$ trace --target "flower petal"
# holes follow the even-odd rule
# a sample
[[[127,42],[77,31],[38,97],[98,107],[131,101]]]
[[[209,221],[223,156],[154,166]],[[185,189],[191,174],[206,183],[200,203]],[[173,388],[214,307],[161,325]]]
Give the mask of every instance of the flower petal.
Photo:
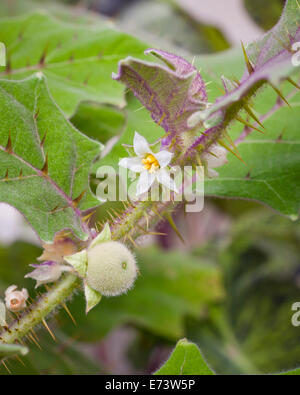
[[[164,150],[156,154],[155,153],[155,158],[157,159],[159,163],[161,168],[166,168],[164,167],[168,166],[172,159],[173,155],[174,154],[168,151]]]
[[[161,169],[156,173],[156,177],[159,182],[160,183],[169,189],[177,193],[178,193],[178,190],[174,181],[171,177],[169,172],[165,169]]]
[[[134,172],[139,173],[143,171],[144,169],[144,167],[142,163],[140,158],[134,157],[136,158],[124,158],[119,161],[119,166],[129,169]]]
[[[143,171],[140,175],[136,190],[136,195],[140,195],[148,191],[152,185],[155,179],[155,175],[154,173],[150,173],[147,171]]]
[[[152,153],[152,151],[146,139],[137,132],[135,132],[134,141],[134,150],[137,156],[142,156],[148,153]]]

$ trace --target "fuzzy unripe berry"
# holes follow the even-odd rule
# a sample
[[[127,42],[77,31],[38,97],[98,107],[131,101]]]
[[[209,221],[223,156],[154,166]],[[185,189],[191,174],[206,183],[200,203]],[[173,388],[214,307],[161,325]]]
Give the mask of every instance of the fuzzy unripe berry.
[[[134,256],[126,246],[116,241],[110,241],[106,242],[100,243],[87,250],[87,272],[86,279],[89,286],[100,293],[105,296],[116,296],[124,293],[131,288],[136,278],[138,270]]]

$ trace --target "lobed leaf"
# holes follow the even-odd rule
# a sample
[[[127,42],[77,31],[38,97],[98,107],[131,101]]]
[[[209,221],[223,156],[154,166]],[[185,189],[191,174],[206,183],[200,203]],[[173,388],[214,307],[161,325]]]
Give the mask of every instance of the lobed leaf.
[[[84,24],[74,24],[63,22],[43,13],[37,13],[13,18],[2,18],[0,25],[0,40],[6,45],[8,65],[1,75],[2,78],[17,79],[23,79],[41,69],[47,78],[50,90],[55,100],[68,116],[73,114],[80,101],[88,100],[121,106],[125,106],[124,89],[111,79],[111,71],[116,68],[118,61],[129,54],[137,56],[142,56],[145,45],[138,40],[126,34],[118,32],[111,28],[108,23],[99,18],[100,23]]]
[[[98,201],[90,191],[88,177],[91,164],[101,150],[101,145],[84,136],[67,121],[61,111],[53,101],[49,93],[44,77],[40,73],[21,81],[14,81],[0,80],[0,104],[1,112],[0,135],[0,200],[14,206],[25,216],[42,240],[49,243],[53,240],[55,233],[67,228],[81,239],[86,239],[87,235],[81,217],[82,212],[98,205]]]

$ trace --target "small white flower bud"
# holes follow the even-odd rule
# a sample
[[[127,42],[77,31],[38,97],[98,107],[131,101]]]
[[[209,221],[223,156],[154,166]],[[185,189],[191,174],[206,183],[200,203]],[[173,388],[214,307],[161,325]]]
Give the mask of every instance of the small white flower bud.
[[[27,291],[24,287],[21,291],[17,291],[17,286],[15,285],[11,285],[13,286],[8,287],[6,291],[5,292],[5,301],[7,309],[13,312],[17,312],[22,310],[26,308],[26,299],[27,301],[29,295]]]
[[[218,176],[218,172],[212,169],[220,167],[228,163],[227,156],[227,151],[225,148],[215,144],[210,149],[210,153],[204,153],[202,159],[206,162],[207,166],[207,173],[208,177],[213,178],[219,177]]]
[[[100,293],[105,296],[116,296],[124,293],[130,289],[135,281],[138,271],[134,255],[130,251],[124,244],[114,241],[109,241],[97,244],[87,250],[87,272],[86,279],[89,286]]]

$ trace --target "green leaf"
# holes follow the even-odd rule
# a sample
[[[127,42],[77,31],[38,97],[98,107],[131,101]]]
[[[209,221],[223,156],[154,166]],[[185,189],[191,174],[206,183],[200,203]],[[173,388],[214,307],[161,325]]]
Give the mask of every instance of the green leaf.
[[[277,89],[280,82],[286,78],[299,71],[299,67],[295,65],[292,60],[294,53],[291,47],[300,40],[300,8],[297,0],[287,0],[283,13],[277,25],[260,39],[249,45],[246,49],[246,58],[247,70],[241,80],[235,85],[233,89],[226,89],[226,94],[216,101],[213,105],[203,112],[199,112],[199,127],[201,126],[201,122],[216,118],[216,120],[221,114],[224,120],[218,125],[220,129],[225,128],[234,120],[236,116],[253,97],[259,90],[263,86],[267,83],[271,84]]]
[[[29,351],[27,347],[14,344],[4,344],[0,342],[0,359],[10,356],[19,355],[25,356]]]
[[[113,106],[103,105],[93,102],[82,102],[79,106],[75,114],[70,120],[74,126],[80,130],[89,137],[98,141],[104,144],[113,138],[119,137],[124,130],[126,122],[124,111]]]
[[[20,363],[20,359],[10,358],[5,362],[12,375],[56,375],[95,375],[100,373],[104,373],[98,363],[73,340],[66,337],[57,329],[55,329],[55,335],[58,343],[55,343],[47,331],[43,328],[37,332],[39,348],[35,343],[30,343],[30,351],[25,357],[21,356],[22,364]],[[5,368],[0,365],[0,375],[8,374]]]
[[[282,375],[300,375],[300,368],[292,370],[282,373],[280,374]]]
[[[185,328],[184,324],[186,316],[198,317],[201,312],[212,302],[222,299],[223,292],[220,282],[219,271],[212,263],[199,260],[181,252],[172,252],[161,254],[161,250],[153,249],[147,249],[136,255],[141,274],[138,278],[134,288],[126,295],[110,298],[102,297],[101,304],[93,309],[86,317],[84,313],[84,302],[82,296],[76,298],[73,302],[71,310],[78,324],[75,328],[66,316],[61,317],[70,336],[75,336],[84,341],[91,341],[100,339],[113,328],[124,323],[132,323],[156,334],[174,341],[185,335]]]
[[[270,2],[269,0],[244,0],[244,3],[247,10],[256,23],[257,24],[266,30],[271,29],[278,20],[281,14],[283,4],[282,0],[274,0]]]
[[[239,152],[246,165],[232,155],[228,154],[229,163],[219,170],[219,178],[206,180],[205,187],[205,194],[227,198],[234,197],[259,201],[294,219],[298,217],[300,202],[300,137],[298,128],[299,120],[299,108],[300,94],[296,94],[290,101],[292,108],[282,107],[276,111],[271,111],[264,121],[265,131],[264,135],[254,131],[244,140],[238,144]],[[261,95],[260,102],[267,101],[271,106],[276,97],[268,90]],[[238,126],[231,130],[231,136],[241,134],[242,128]],[[265,104],[259,104],[255,107],[258,111],[262,108]]]
[[[300,355],[299,328],[292,325],[292,319],[294,312],[292,308],[293,304],[299,301],[299,288],[296,280],[299,267],[299,249],[300,221],[293,222],[264,208],[253,209],[241,216],[233,225],[232,231],[226,234],[226,240],[231,240],[228,244],[224,243],[215,254],[222,269],[226,294],[222,303],[211,309],[208,315],[197,320],[188,320],[186,337],[199,345],[207,360],[218,374],[272,374],[289,370],[299,366]],[[198,257],[203,260],[203,253]]]
[[[91,193],[88,182],[88,175],[92,161],[100,152],[101,146],[80,133],[65,118],[50,96],[44,77],[40,73],[22,81],[0,81],[0,106],[1,110],[0,139],[0,200],[17,208],[27,219],[42,240],[49,242],[53,240],[55,233],[64,229],[68,229],[81,239],[87,238],[81,218],[82,211],[96,206],[100,203]]]
[[[167,361],[154,375],[214,375],[214,372],[208,366],[203,357],[199,349],[195,344],[190,342],[185,339],[181,339],[177,344],[176,347]]]
[[[0,25],[0,40],[6,45],[9,66],[2,74],[3,78],[22,79],[42,69],[48,80],[49,88],[55,100],[67,115],[73,114],[79,102],[85,100],[89,100],[121,106],[125,105],[123,87],[111,79],[111,72],[116,69],[119,60],[128,55],[143,56],[145,45],[138,40],[127,35],[114,30],[101,20],[98,24],[85,25],[66,23],[42,13],[38,13],[9,19],[2,19]]]
[[[183,2],[152,0],[151,2],[143,1],[135,2],[120,13],[118,21],[122,29],[129,32],[137,37],[141,37],[148,42],[151,42],[153,47],[163,49],[170,50],[170,48],[175,48],[182,51],[192,53],[210,53],[227,49],[230,45],[225,37],[217,27],[212,25],[204,24],[205,21],[199,22],[199,20],[186,10]]]
[[[207,107],[207,96],[206,87],[198,70],[191,64],[181,57],[164,51],[152,49],[148,49],[145,53],[154,56],[160,60],[163,64],[128,57],[119,62],[118,72],[113,74],[114,79],[121,82],[126,85],[150,112],[153,119],[157,124],[162,126],[168,135],[167,139],[170,142],[174,136],[179,135],[191,129],[187,124],[188,119],[195,113]]]

